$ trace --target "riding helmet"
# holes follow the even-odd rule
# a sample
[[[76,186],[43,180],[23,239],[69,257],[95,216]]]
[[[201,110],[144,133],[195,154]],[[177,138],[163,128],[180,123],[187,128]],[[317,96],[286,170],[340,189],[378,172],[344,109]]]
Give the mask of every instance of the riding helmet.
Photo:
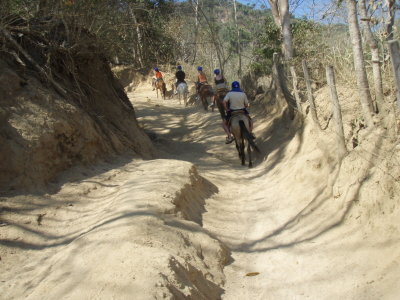
[[[160,70],[156,67],[155,69],[154,67],[154,71],[158,71]]]
[[[182,66],[180,65],[178,65],[177,68],[178,70],[182,70]]]
[[[200,66],[198,66],[197,69],[198,71],[202,71],[204,69]]]
[[[232,88],[240,88],[240,83],[238,81],[234,81],[233,83],[232,81]]]
[[[219,73],[220,75],[220,70],[219,69],[215,69],[214,72],[214,74],[218,75]]]

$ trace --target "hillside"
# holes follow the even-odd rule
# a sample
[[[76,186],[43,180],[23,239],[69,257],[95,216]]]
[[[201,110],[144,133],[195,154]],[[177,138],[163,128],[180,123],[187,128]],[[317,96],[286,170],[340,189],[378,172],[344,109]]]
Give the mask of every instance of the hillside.
[[[9,40],[3,40],[2,46],[7,50],[0,60],[1,73],[0,78],[0,121],[2,125],[0,129],[0,190],[5,191],[33,190],[39,186],[44,186],[54,179],[59,173],[77,164],[88,164],[130,151],[140,157],[150,158],[154,156],[154,150],[148,138],[141,130],[136,120],[134,108],[129,101],[120,83],[113,74],[104,56],[94,45],[95,38],[88,33],[75,40],[70,40],[69,46],[65,46],[66,37],[65,29],[62,24],[54,22],[49,29],[46,22],[30,25],[31,33],[25,33],[24,28],[29,24],[19,24],[9,35]],[[47,32],[47,35],[37,35],[39,31]],[[53,38],[55,33],[58,37],[57,45]]]

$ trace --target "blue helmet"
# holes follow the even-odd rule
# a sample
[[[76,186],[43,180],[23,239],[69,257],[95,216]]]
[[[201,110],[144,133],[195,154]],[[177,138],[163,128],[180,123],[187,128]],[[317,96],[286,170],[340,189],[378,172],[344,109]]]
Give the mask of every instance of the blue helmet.
[[[198,66],[197,69],[198,71],[202,71],[204,69],[200,66]]]
[[[182,70],[182,66],[180,65],[178,65],[177,68],[178,70]]]
[[[214,72],[214,74],[218,75],[219,73],[220,75],[220,70],[219,69],[215,69]]]
[[[233,83],[232,81],[232,88],[240,88],[240,83],[238,81],[234,81]]]
[[[160,70],[156,67],[155,66],[154,71],[158,71]]]

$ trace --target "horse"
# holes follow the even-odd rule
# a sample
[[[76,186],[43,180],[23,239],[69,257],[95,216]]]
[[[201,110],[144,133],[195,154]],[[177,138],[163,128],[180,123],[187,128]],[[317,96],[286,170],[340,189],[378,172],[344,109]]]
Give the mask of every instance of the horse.
[[[208,99],[214,96],[214,93],[212,87],[208,84],[202,84],[199,90],[199,95],[204,108],[207,112],[208,108]]]
[[[164,100],[165,100],[166,90],[166,86],[165,82],[161,79],[160,79],[155,82],[155,87],[157,95],[157,100],[158,98],[158,90],[160,90],[160,92]]]
[[[253,139],[255,139],[251,135],[249,131],[249,127],[250,123],[249,117],[245,115],[243,111],[234,111],[230,120],[230,130],[233,136],[234,136],[236,148],[238,152],[239,156],[242,165],[245,165],[246,156],[245,153],[245,141],[247,141],[247,145],[248,161],[249,162],[248,166],[250,169],[253,165],[251,152],[251,148],[258,152],[260,152],[259,148],[258,148]]]
[[[165,96],[166,98],[170,99],[174,99],[175,88],[175,84],[171,84],[171,90],[167,90]]]
[[[222,89],[218,89],[214,97],[215,101],[215,103],[219,111],[222,118],[223,119],[225,119],[225,110],[223,104],[223,100],[226,95],[228,91],[226,88],[220,88]],[[213,105],[212,109],[213,113],[215,107]]]
[[[188,87],[186,83],[182,82],[180,82],[177,87],[178,98],[179,100],[179,104],[181,104],[181,98],[183,98],[185,108],[187,105]]]

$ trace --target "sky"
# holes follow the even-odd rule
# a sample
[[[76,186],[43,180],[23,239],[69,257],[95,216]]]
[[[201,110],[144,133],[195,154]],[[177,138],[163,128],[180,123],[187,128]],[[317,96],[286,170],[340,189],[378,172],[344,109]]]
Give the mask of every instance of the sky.
[[[289,7],[292,14],[299,18],[305,18],[313,20],[318,22],[329,23],[340,23],[345,22],[342,14],[340,14],[336,6],[332,4],[333,0],[289,0]],[[253,4],[257,7],[261,7],[263,6],[269,8],[268,0],[237,0],[241,3],[246,4]],[[336,14],[332,14],[333,11]]]

